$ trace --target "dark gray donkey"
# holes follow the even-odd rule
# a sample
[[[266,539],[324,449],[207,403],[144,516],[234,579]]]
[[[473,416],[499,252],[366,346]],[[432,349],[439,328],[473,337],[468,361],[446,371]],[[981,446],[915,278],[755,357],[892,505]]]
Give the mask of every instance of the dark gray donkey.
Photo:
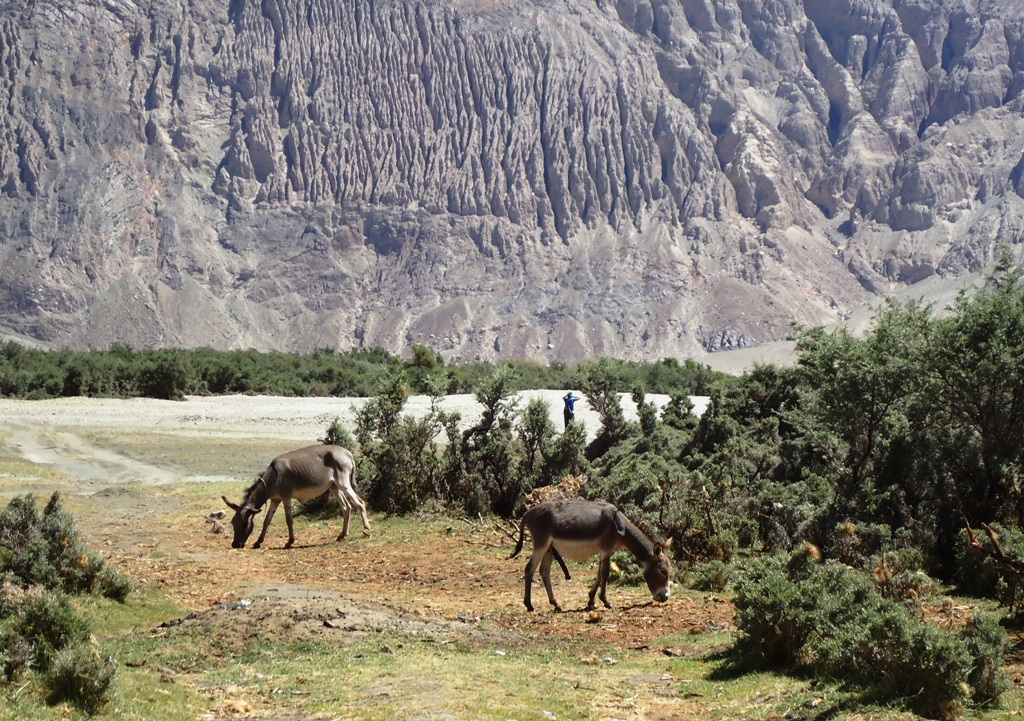
[[[270,503],[259,537],[252,548],[260,548],[278,505],[284,504],[289,536],[285,549],[292,547],[294,540],[292,500],[309,500],[329,491],[334,495],[343,512],[343,529],[337,540],[342,540],[348,532],[351,509],[354,505],[361,514],[364,535],[369,536],[371,531],[365,505],[354,489],[354,459],[352,453],[343,447],[331,445],[317,445],[303,448],[277,456],[267,468],[246,491],[241,505],[233,503],[222,496],[225,503],[236,512],[231,521],[234,532],[232,548],[243,548],[254,527],[254,517],[269,499]]]
[[[529,509],[522,519],[516,548],[509,558],[515,558],[523,548],[525,531],[527,527],[533,540],[533,553],[525,568],[524,604],[529,611],[534,611],[531,599],[531,584],[538,564],[550,604],[558,611],[562,610],[553,594],[550,578],[551,562],[563,556],[582,562],[597,554],[601,556],[597,579],[589,591],[588,610],[595,608],[595,597],[600,591],[600,598],[606,608],[611,608],[606,596],[606,586],[610,570],[610,557],[616,550],[627,549],[642,563],[644,577],[655,601],[665,602],[669,596],[671,565],[666,553],[672,540],[655,544],[614,506],[606,503],[572,499],[543,502]]]

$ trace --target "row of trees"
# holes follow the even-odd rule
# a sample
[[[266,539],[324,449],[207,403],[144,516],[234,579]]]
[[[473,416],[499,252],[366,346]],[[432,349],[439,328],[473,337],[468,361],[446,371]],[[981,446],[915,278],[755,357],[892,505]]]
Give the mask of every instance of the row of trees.
[[[589,493],[620,503],[653,531],[685,541],[675,546],[694,560],[729,557],[740,548],[783,549],[807,539],[833,555],[905,546],[921,549],[929,570],[953,573],[958,533],[963,525],[999,522],[1012,529],[1024,522],[1024,487],[1021,480],[1024,426],[1024,282],[1007,255],[980,291],[962,294],[944,316],[917,302],[886,305],[863,338],[842,330],[797,329],[799,361],[795,367],[760,366],[738,378],[723,377],[691,361],[638,364],[604,358],[573,366],[512,363],[451,367],[428,348],[416,346],[407,360],[376,349],[299,355],[201,349],[136,351],[122,345],[103,352],[40,351],[9,343],[0,347],[0,394],[27,397],[76,394],[175,397],[185,393],[368,394],[354,430],[374,507],[384,511],[406,512],[430,500],[471,512],[489,510],[513,516],[524,493],[573,473],[590,476]],[[516,391],[542,387],[580,388],[601,419],[593,441],[578,422],[564,432],[552,426],[548,406],[539,400],[518,408]],[[404,416],[404,400],[414,392],[440,397],[454,392],[473,392],[484,410],[471,429],[437,405],[423,418]],[[689,395],[711,395],[709,409],[698,419],[690,413]],[[640,417],[627,423],[619,399],[622,392],[632,393]],[[669,394],[670,402],[659,412],[646,398],[651,391]]]
[[[448,394],[469,393],[498,367],[512,370],[518,389],[573,387],[579,366],[559,364],[544,365],[527,361],[509,361],[499,366],[483,362],[454,366],[445,365],[444,359],[426,346],[414,345],[406,359],[379,349],[358,349],[340,353],[325,348],[306,354],[254,351],[219,351],[208,348],[135,350],[126,345],[116,345],[105,351],[44,350],[30,348],[12,341],[0,346],[0,396],[36,399],[70,396],[113,397],[151,397],[178,401],[188,395],[255,394],[287,396],[367,397],[373,393],[380,377],[402,371],[412,392],[425,393],[439,386]],[[642,382],[655,393],[684,386],[694,393],[706,393],[719,376],[696,362],[667,359],[652,363],[612,361],[621,377]]]

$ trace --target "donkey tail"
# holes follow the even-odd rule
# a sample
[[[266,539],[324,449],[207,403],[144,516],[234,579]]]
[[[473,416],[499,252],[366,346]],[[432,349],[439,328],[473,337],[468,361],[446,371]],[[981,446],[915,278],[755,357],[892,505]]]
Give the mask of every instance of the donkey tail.
[[[507,559],[513,559],[521,552],[524,545],[525,525],[525,518],[519,522],[519,533],[517,543],[515,549]]]

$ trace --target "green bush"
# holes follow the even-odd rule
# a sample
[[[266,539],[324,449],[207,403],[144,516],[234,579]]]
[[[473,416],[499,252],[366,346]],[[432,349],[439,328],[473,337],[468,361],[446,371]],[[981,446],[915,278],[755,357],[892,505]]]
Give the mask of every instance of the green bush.
[[[366,482],[365,497],[371,509],[388,513],[407,513],[415,510],[424,502],[433,498],[444,502],[449,500],[446,488],[442,482],[441,464],[435,440],[443,428],[449,427],[446,414],[439,409],[440,390],[434,391],[431,411],[420,419],[402,413],[409,395],[408,377],[403,373],[393,373],[380,380],[375,394],[356,413],[356,437],[360,449],[359,468],[367,470],[360,475]]]
[[[731,580],[734,569],[731,564],[721,560],[712,560],[693,567],[688,574],[688,583],[689,587],[699,591],[721,592],[727,587]]]
[[[33,655],[33,647],[31,642],[23,635],[18,627],[18,620],[14,615],[8,616],[0,613],[0,663],[6,682],[10,683],[16,680],[22,670],[27,669],[32,661]]]
[[[107,701],[106,695],[115,675],[116,666],[112,659],[102,657],[98,649],[92,644],[82,643],[64,648],[55,657],[51,666],[44,676],[44,681],[49,692],[47,702],[53,704],[68,701],[90,714],[97,712]]]
[[[97,592],[122,602],[133,588],[129,580],[88,552],[74,525],[73,518],[62,509],[59,495],[54,493],[41,515],[32,496],[15,497],[0,513],[0,667],[7,681],[13,681],[22,671],[33,669],[41,674],[53,702],[69,700],[90,713],[101,707],[115,671],[112,661],[101,659],[97,651],[88,645],[89,627],[76,611],[67,594]]]
[[[981,597],[1000,597],[1011,580],[1007,569],[991,558],[970,545],[968,533],[963,529],[957,536],[955,551],[957,573],[954,579],[960,592]],[[997,534],[1000,550],[1009,557],[1024,560],[1024,534],[1020,530],[997,523],[993,523],[989,526]],[[976,539],[987,547],[992,548],[991,540],[982,532],[975,532]],[[999,598],[1005,603],[1009,603],[1010,598]]]
[[[19,620],[20,633],[34,645],[33,661],[36,667],[43,669],[49,668],[55,654],[66,647],[87,640],[89,635],[88,627],[84,620],[78,615],[65,594],[58,592],[51,592],[39,587],[35,587],[25,592],[23,601],[14,613]]]
[[[1010,684],[1009,678],[1003,671],[1001,662],[1008,643],[1005,631],[1002,627],[992,616],[980,615],[972,618],[964,630],[962,636],[972,658],[972,667],[968,680],[969,685],[974,691],[971,702],[979,706],[997,705],[1002,693],[1008,689]]]
[[[768,556],[749,563],[737,585],[737,626],[743,633],[736,648],[760,664],[842,681],[864,690],[868,696],[881,701],[901,701],[918,713],[933,718],[954,718],[965,704],[995,703],[1006,686],[1000,669],[1004,647],[1002,635],[995,621],[979,615],[964,631],[948,632],[923,622],[903,605],[880,596],[869,573],[855,571],[834,561],[819,563],[815,553],[804,548],[790,556]]]
[[[57,653],[69,646],[86,641],[89,635],[87,625],[75,611],[66,595],[58,591],[50,591],[38,585],[25,589],[7,580],[0,589],[0,659],[6,679],[13,680],[22,669],[33,668],[44,671],[50,667]]]
[[[104,564],[97,575],[95,590],[105,597],[123,603],[136,586],[131,580],[108,565]]]
[[[123,600],[130,588],[130,583],[88,550],[75,527],[73,517],[63,509],[59,493],[54,493],[40,515],[34,497],[29,495],[14,497],[0,513],[0,572],[5,572],[23,587],[38,585],[71,593],[88,593],[98,590],[109,597]]]

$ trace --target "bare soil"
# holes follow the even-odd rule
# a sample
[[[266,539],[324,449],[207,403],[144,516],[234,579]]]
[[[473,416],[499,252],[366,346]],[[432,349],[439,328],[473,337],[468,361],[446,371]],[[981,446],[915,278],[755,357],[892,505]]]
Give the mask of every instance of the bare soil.
[[[647,591],[626,586],[608,589],[614,609],[585,610],[587,591],[597,570],[584,564],[571,567],[573,580],[554,577],[555,591],[566,611],[551,613],[539,582],[532,591],[537,612],[527,613],[522,605],[524,556],[508,561],[513,544],[497,526],[484,521],[429,518],[397,524],[376,523],[371,538],[362,537],[357,517],[346,540],[336,541],[341,519],[329,519],[298,531],[295,547],[283,549],[287,536],[284,518],[276,517],[263,548],[230,549],[230,525],[218,534],[213,523],[197,514],[183,519],[173,496],[160,497],[157,511],[141,491],[104,490],[96,495],[95,511],[84,515],[79,522],[84,532],[121,571],[140,582],[160,585],[170,596],[214,627],[259,628],[267,635],[296,641],[318,634],[385,629],[421,634],[460,635],[497,640],[506,632],[575,638],[584,633],[592,642],[635,649],[657,647],[665,636],[723,630],[732,624],[733,608],[726,600],[710,595],[699,600],[677,597],[664,604],[653,603]]]

